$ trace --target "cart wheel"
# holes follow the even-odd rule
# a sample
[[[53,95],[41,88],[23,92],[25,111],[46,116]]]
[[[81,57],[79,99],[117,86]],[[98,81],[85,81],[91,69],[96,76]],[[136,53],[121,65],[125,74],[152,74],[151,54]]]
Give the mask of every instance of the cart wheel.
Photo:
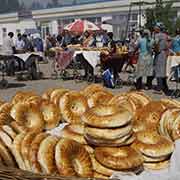
[[[16,75],[17,81],[23,81],[24,80],[23,75],[24,74],[20,73]]]
[[[44,72],[37,72],[37,80],[43,79],[44,74],[42,73]]]
[[[88,84],[94,83],[95,81],[95,77],[93,76],[88,76],[87,79]]]
[[[135,77],[131,75],[130,74],[127,80],[127,85],[131,86],[134,85],[135,81]]]
[[[115,83],[115,87],[118,88],[122,88],[123,87],[123,83],[122,79],[117,79]]]
[[[70,75],[67,71],[63,70],[60,75],[62,79],[63,80],[67,80]]]
[[[43,72],[39,72],[40,78],[41,79],[45,78],[44,77],[44,73]]]
[[[0,82],[0,89],[4,89],[8,88],[8,81],[4,79],[3,78]]]
[[[73,73],[73,79],[74,79],[76,83],[81,83],[83,80],[83,78],[80,73],[76,70],[74,70]]]
[[[83,82],[83,76],[82,78],[81,74],[76,74],[74,77],[74,79],[76,83],[80,83]]]

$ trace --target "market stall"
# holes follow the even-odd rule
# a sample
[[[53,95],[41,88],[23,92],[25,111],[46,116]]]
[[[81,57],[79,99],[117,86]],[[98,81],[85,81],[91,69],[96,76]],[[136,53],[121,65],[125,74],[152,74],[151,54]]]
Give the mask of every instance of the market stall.
[[[166,68],[167,77],[170,77],[172,72],[172,68],[176,67],[180,65],[180,56],[168,56],[167,63],[167,70]]]
[[[62,71],[67,70],[66,68],[71,64],[73,64],[72,67],[76,72],[79,70],[77,66],[77,63],[80,63],[83,68],[85,72],[84,71],[85,76],[87,74],[92,76],[97,75],[93,72],[97,72],[95,70],[97,66],[101,64],[100,57],[102,51],[106,51],[109,49],[107,48],[84,48],[76,45],[74,46],[70,45],[67,49],[64,50],[60,48],[54,48],[51,50],[55,51],[55,62],[53,62],[53,66],[55,71]],[[80,75],[80,70],[79,73]],[[82,77],[82,72],[81,75]]]
[[[127,60],[127,52],[123,52],[115,54],[110,54],[110,49],[106,47],[98,48],[91,48],[83,47],[79,45],[69,45],[67,49],[65,51],[61,48],[54,48],[51,50],[55,51],[56,56],[54,64],[54,66],[56,70],[54,71],[64,71],[72,62],[75,63],[79,62],[82,66],[85,72],[84,71],[84,76],[87,77],[94,77],[101,73],[98,71],[104,71],[108,68],[116,67],[117,71],[117,73],[121,72],[122,68],[124,64]],[[78,70],[76,66],[72,66],[76,71]],[[100,70],[98,70],[98,67],[100,67]]]

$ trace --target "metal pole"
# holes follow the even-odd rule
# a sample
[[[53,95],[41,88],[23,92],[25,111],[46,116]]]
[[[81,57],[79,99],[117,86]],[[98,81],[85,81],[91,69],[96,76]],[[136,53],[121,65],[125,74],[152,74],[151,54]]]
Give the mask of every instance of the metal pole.
[[[128,16],[126,28],[125,36],[124,40],[126,40],[128,34],[129,28],[129,22],[131,17],[132,3],[131,3],[129,7],[129,11]]]
[[[141,14],[142,16],[141,9],[141,0],[139,0],[139,30],[141,30]]]

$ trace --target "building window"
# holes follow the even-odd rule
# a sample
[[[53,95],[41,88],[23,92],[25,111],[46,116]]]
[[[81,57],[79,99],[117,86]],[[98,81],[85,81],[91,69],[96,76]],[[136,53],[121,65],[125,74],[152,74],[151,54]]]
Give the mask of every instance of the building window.
[[[137,21],[138,19],[138,14],[132,14],[132,17],[131,17],[133,21]]]
[[[2,32],[5,33],[7,32],[7,29],[6,28],[2,28]]]
[[[22,30],[18,29],[16,31],[17,34],[21,33],[21,31]]]

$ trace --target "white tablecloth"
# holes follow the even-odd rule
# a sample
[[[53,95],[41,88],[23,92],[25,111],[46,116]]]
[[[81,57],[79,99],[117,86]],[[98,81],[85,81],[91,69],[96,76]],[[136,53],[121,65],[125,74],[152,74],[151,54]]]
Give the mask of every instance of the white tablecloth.
[[[13,55],[21,59],[25,62],[31,55],[34,55],[43,57],[43,53],[41,52],[34,52],[30,53],[26,53],[20,54],[15,54]]]
[[[180,65],[180,56],[169,56],[167,62],[167,66],[166,70],[167,76],[168,78],[171,74],[173,66],[174,67]]]
[[[78,54],[82,54],[83,56],[94,69],[95,69],[95,68],[100,62],[100,51],[75,51],[74,56],[75,58]]]

